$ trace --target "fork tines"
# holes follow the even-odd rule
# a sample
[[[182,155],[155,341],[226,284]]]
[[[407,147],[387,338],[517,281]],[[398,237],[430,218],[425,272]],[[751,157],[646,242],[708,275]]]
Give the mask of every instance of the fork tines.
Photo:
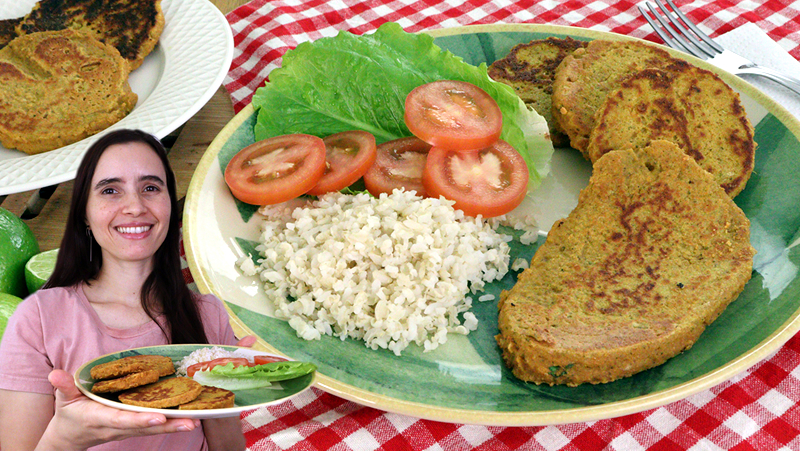
[[[660,15],[649,1],[645,3],[650,12],[660,25],[656,24],[647,12],[642,6],[637,6],[642,15],[664,42],[669,46],[684,51],[702,59],[706,59],[723,52],[723,48],[704,33],[683,13],[676,6],[672,0],[665,0],[672,10],[671,13],[661,0],[655,0],[661,13]]]

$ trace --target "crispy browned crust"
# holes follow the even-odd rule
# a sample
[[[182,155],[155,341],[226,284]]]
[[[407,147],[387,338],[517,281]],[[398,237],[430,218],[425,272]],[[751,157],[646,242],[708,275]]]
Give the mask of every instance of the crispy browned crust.
[[[98,41],[84,31],[68,30],[34,33],[16,38],[7,46],[0,50],[0,141],[6,148],[17,149],[30,154],[40,153],[67,145],[94,134],[117,122],[131,112],[137,100],[127,81],[128,71],[127,64],[115,48]]]
[[[751,276],[754,251],[749,242],[749,220],[707,172],[669,141],[656,141],[640,151],[623,150],[609,152],[596,162],[588,187],[580,193],[578,205],[565,220],[557,221],[512,290],[502,292],[499,304],[499,333],[496,338],[505,362],[519,379],[536,383],[572,385],[609,382],[656,366],[693,345],[705,328],[738,296]]]
[[[14,39],[18,36],[16,31],[16,27],[22,22],[22,18],[12,19],[0,20],[0,49],[6,46],[10,41]]]
[[[202,410],[209,409],[230,408],[234,407],[235,394],[228,390],[216,387],[204,386],[199,396],[194,400],[179,406],[178,410]]]
[[[202,385],[192,379],[184,377],[175,377],[161,380],[155,383],[135,388],[127,391],[119,395],[120,402],[131,405],[154,408],[165,408],[177,406],[191,401],[197,398],[203,389]]]
[[[714,73],[681,61],[668,66],[664,70],[648,69],[635,74],[623,81],[619,88],[610,92],[595,116],[595,126],[591,133],[586,152],[593,163],[610,150],[645,147],[653,140],[662,139],[676,143],[683,151],[696,160],[701,167],[712,174],[717,182],[732,198],[743,190],[753,170],[755,149],[754,130],[740,101],[739,95]]]
[[[159,0],[108,0],[104,1],[86,0],[42,0],[36,4],[31,12],[23,18],[16,30],[19,35],[43,31],[51,31],[67,29],[80,29],[91,33],[95,38],[116,48],[124,59],[129,62],[129,71],[139,67],[144,59],[154,48],[163,30],[165,21]]]
[[[126,375],[119,378],[103,380],[94,383],[91,390],[94,393],[111,393],[118,392],[152,383],[158,381],[159,377],[158,372],[154,370],[147,370]]]
[[[551,104],[552,86],[555,75],[555,70],[562,60],[576,49],[585,47],[588,43],[567,37],[563,38],[550,37],[545,39],[536,40],[513,47],[507,56],[492,63],[488,69],[489,76],[497,81],[507,84],[512,87],[525,104],[545,118],[548,124],[552,142],[556,146],[566,146],[570,144],[568,138],[563,132],[553,117]]]
[[[588,158],[586,151],[590,134],[594,126],[594,116],[605,100],[607,94],[618,87],[625,78],[646,68],[661,68],[678,61],[662,49],[642,41],[624,41],[594,40],[582,49],[578,49],[563,59],[562,63],[557,67],[553,83],[552,112],[554,118],[569,137],[571,146],[580,151]]]

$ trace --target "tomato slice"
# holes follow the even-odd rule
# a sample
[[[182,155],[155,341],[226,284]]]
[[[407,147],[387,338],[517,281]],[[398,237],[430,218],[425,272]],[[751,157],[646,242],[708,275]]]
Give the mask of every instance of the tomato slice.
[[[233,195],[242,202],[257,205],[266,205],[284,202],[300,196],[315,186],[324,173],[325,167],[325,145],[322,139],[311,135],[299,134],[291,134],[266,139],[247,146],[235,155],[225,169],[225,180]]]
[[[219,365],[225,365],[232,362],[234,367],[245,366],[251,366],[250,362],[246,358],[232,357],[222,357],[209,361],[196,363],[187,368],[187,376],[192,377],[198,371],[203,371]]]
[[[488,147],[498,139],[502,130],[502,114],[495,100],[480,88],[467,82],[451,80],[442,80],[420,86],[411,91],[405,102],[405,123],[414,135],[436,147],[451,150],[474,150]]]
[[[395,188],[404,188],[407,192],[412,190],[422,197],[426,197],[426,192],[421,180],[428,152],[432,146],[416,137],[407,137],[383,143],[377,147],[377,156],[374,163],[363,176],[366,189],[374,196],[378,197],[382,193],[391,194]]]
[[[486,218],[502,215],[511,211],[521,203],[527,193],[527,186],[529,174],[525,161],[513,147],[504,141],[498,140],[494,145],[483,149],[469,152],[460,152],[433,147],[430,151],[422,179],[429,196],[434,197],[442,196],[455,202],[454,207],[471,216],[481,215]]]
[[[254,364],[258,365],[270,363],[277,362],[287,361],[287,359],[275,356],[261,355],[257,355],[253,357]]]
[[[330,192],[338,191],[352,184],[362,177],[376,159],[376,142],[374,137],[371,133],[364,131],[347,131],[328,136],[323,139],[326,149],[326,167],[323,175],[314,187],[306,193],[317,196]]]

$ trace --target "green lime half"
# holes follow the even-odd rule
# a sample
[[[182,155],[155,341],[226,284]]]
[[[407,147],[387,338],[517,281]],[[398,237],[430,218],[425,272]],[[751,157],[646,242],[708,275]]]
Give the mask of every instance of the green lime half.
[[[58,249],[53,249],[35,255],[29,259],[25,266],[25,280],[29,294],[37,290],[48,280],[54,269],[58,252]]]
[[[17,306],[23,299],[7,293],[0,293],[0,338],[1,338],[6,327],[8,319],[15,310]]]

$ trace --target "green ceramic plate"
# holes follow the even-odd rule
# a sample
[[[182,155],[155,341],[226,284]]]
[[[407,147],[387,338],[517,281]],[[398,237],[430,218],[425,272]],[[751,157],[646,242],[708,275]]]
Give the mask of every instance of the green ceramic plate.
[[[90,371],[96,365],[132,355],[161,355],[170,357],[176,365],[185,357],[195,350],[211,345],[164,345],[158,346],[138,348],[110,354],[98,358],[85,364],[76,371],[74,378],[77,387],[87,396],[103,404],[123,410],[142,412],[159,412],[170,418],[191,418],[202,419],[238,416],[244,411],[279,403],[308,389],[312,386],[314,379],[314,373],[294,379],[275,383],[269,388],[234,391],[235,397],[234,407],[230,408],[199,410],[158,409],[134,406],[120,403],[115,395],[99,395],[91,392],[91,388],[95,380],[91,378]],[[246,357],[265,354],[265,352],[240,347],[215,345]]]
[[[480,322],[479,329],[465,336],[451,336],[446,344],[428,354],[409,346],[399,358],[389,351],[372,351],[361,342],[328,337],[310,343],[299,338],[287,323],[271,317],[272,310],[256,278],[240,275],[234,263],[259,235],[259,221],[230,195],[222,176],[222,169],[237,151],[253,142],[254,109],[250,106],[238,114],[212,142],[196,170],[187,195],[184,218],[186,252],[190,268],[201,291],[214,293],[226,302],[237,330],[258,334],[267,350],[318,364],[317,385],[324,390],[353,401],[391,411],[435,420],[492,425],[539,425],[593,420],[627,414],[667,404],[725,381],[770,355],[800,329],[799,233],[800,219],[800,124],[788,112],[746,82],[694,58],[686,57],[693,63],[716,72],[739,93],[756,131],[757,151],[754,171],[746,189],[735,200],[751,220],[751,240],[758,253],[754,262],[754,275],[739,298],[711,325],[691,349],[656,368],[613,383],[572,388],[533,385],[516,380],[504,366],[494,336],[497,332],[496,303],[477,303],[473,309]],[[513,45],[550,36],[571,36],[578,39],[632,39],[623,36],[569,27],[530,25],[458,27],[431,32],[437,43],[473,64],[489,63],[506,55]],[[591,168],[573,149],[555,149],[551,174],[526,207],[538,215],[543,236],[555,219],[565,216],[575,206],[579,190],[586,185]],[[531,247],[514,242],[512,257],[531,258],[541,240]],[[492,284],[485,291],[495,294],[515,284],[515,274],[510,274],[503,280]]]

